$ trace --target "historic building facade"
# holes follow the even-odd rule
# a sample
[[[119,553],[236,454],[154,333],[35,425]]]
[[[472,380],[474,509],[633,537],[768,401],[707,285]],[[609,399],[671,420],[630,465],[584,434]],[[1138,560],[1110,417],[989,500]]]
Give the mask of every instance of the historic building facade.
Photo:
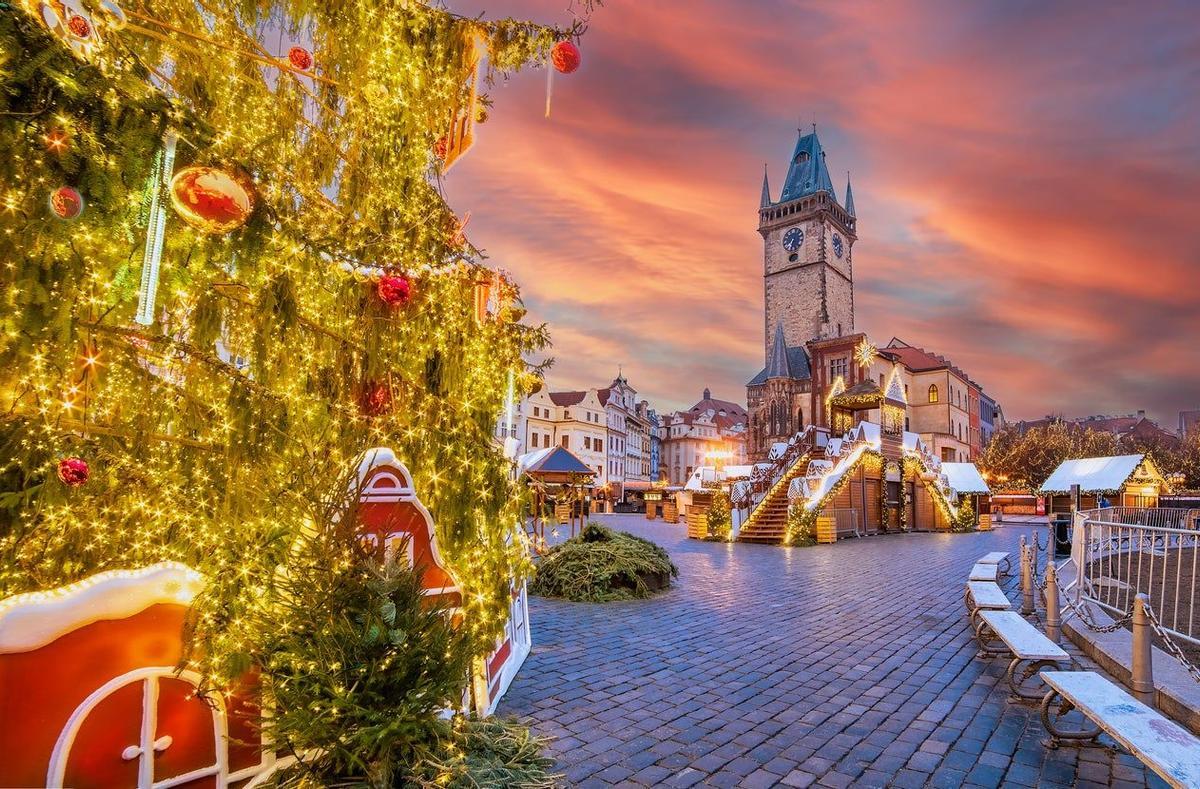
[[[677,411],[663,416],[658,432],[661,444],[662,476],[670,485],[684,485],[697,467],[739,465],[745,462],[746,450],[745,441],[748,419],[747,411],[736,403],[711,397],[710,389],[705,389],[701,399],[691,408],[685,411]]]
[[[865,398],[872,387],[882,392],[894,369],[906,401],[904,429],[917,433],[940,460],[966,462],[978,456],[1000,408],[969,375],[945,358],[895,338],[881,349],[855,329],[853,249],[858,231],[853,195],[849,181],[841,200],[834,190],[824,152],[815,130],[799,134],[778,201],[774,199],[765,173],[757,223],[764,242],[765,367],[747,385],[749,457],[756,461],[765,459],[774,443],[785,441],[807,426],[830,427],[830,398],[852,389]],[[880,415],[864,412],[855,418],[878,420]]]

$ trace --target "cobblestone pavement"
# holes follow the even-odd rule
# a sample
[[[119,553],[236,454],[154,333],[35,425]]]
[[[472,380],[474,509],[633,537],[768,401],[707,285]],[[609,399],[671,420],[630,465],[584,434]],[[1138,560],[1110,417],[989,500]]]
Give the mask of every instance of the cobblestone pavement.
[[[500,712],[531,720],[536,731],[556,738],[551,749],[568,781],[582,787],[620,785],[989,787],[1166,786],[1133,757],[1115,747],[1047,749],[1037,707],[1010,702],[1003,659],[977,659],[963,609],[962,588],[975,558],[994,549],[1017,552],[1018,528],[971,535],[915,534],[876,537],[811,548],[707,543],[685,539],[683,527],[632,516],[610,516],[603,521],[652,539],[669,549],[682,574],[675,588],[654,600],[594,605],[530,598],[534,649],[501,705]],[[1015,577],[1005,582],[1011,599],[1018,600]]]

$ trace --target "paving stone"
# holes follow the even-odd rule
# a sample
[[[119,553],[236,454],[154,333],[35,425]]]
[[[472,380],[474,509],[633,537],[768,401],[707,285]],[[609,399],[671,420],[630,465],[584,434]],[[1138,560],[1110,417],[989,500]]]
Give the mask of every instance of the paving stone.
[[[1009,702],[1004,660],[979,660],[962,607],[963,580],[977,557],[994,549],[1015,552],[1022,528],[951,537],[934,534],[888,535],[811,548],[719,544],[686,540],[683,527],[632,516],[605,516],[601,521],[663,544],[681,570],[676,587],[652,600],[590,605],[531,598],[529,607],[535,635],[534,649],[498,709],[529,721],[536,732],[558,738],[548,749],[571,785],[765,785],[769,779],[785,786],[881,786],[885,785],[978,786],[1165,785],[1121,749],[1064,748],[1046,751],[1038,708]],[[1065,646],[1084,668],[1093,666],[1069,644]],[[1017,578],[1003,581],[1012,597]]]

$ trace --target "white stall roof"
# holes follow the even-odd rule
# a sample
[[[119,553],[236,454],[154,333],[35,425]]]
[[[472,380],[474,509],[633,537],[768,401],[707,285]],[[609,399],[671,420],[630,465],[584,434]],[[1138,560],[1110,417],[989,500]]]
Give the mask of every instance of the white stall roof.
[[[950,487],[959,493],[973,494],[978,493],[990,493],[990,489],[975,465],[971,463],[943,462],[940,467],[942,473],[946,475]]]
[[[1072,485],[1079,484],[1081,492],[1103,492],[1119,490],[1142,462],[1144,455],[1140,454],[1079,459],[1064,461],[1043,484],[1039,492],[1068,492]]]

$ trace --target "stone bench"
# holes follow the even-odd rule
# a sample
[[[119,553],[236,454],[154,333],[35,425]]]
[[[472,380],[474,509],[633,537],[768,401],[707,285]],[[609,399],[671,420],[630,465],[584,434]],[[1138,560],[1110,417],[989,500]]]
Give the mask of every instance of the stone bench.
[[[1041,671],[1041,678],[1050,689],[1045,695],[1041,705],[1042,719],[1050,736],[1049,747],[1056,748],[1062,739],[1092,740],[1103,731],[1107,733],[1170,785],[1179,788],[1200,786],[1200,739],[1096,673],[1089,671]],[[1061,729],[1051,715],[1059,719],[1075,708],[1094,724],[1091,728],[1075,730]],[[1052,709],[1056,698],[1062,700],[1056,713]]]
[[[968,581],[987,581],[996,582],[998,579],[998,566],[995,564],[988,564],[976,563],[971,570]]]
[[[996,551],[987,554],[978,560],[976,564],[988,565],[989,564],[996,565],[1001,575],[1007,575],[1011,574],[1011,564],[1008,552]]]
[[[1007,610],[1011,607],[1011,603],[1003,591],[995,582],[972,581],[967,583],[965,594],[965,600],[969,619],[973,627],[978,628],[977,615],[984,610]]]
[[[1025,684],[1042,669],[1070,661],[1070,656],[1062,649],[1017,613],[1010,610],[989,610],[978,613],[980,622],[976,634],[983,654],[994,656],[1009,654],[1013,656],[1008,669],[1008,680],[1014,696],[1023,699],[1041,699],[1045,692],[1036,679],[1032,688]],[[1020,678],[1016,675],[1021,663],[1028,663]],[[996,641],[1002,642],[1003,648],[989,646]]]

